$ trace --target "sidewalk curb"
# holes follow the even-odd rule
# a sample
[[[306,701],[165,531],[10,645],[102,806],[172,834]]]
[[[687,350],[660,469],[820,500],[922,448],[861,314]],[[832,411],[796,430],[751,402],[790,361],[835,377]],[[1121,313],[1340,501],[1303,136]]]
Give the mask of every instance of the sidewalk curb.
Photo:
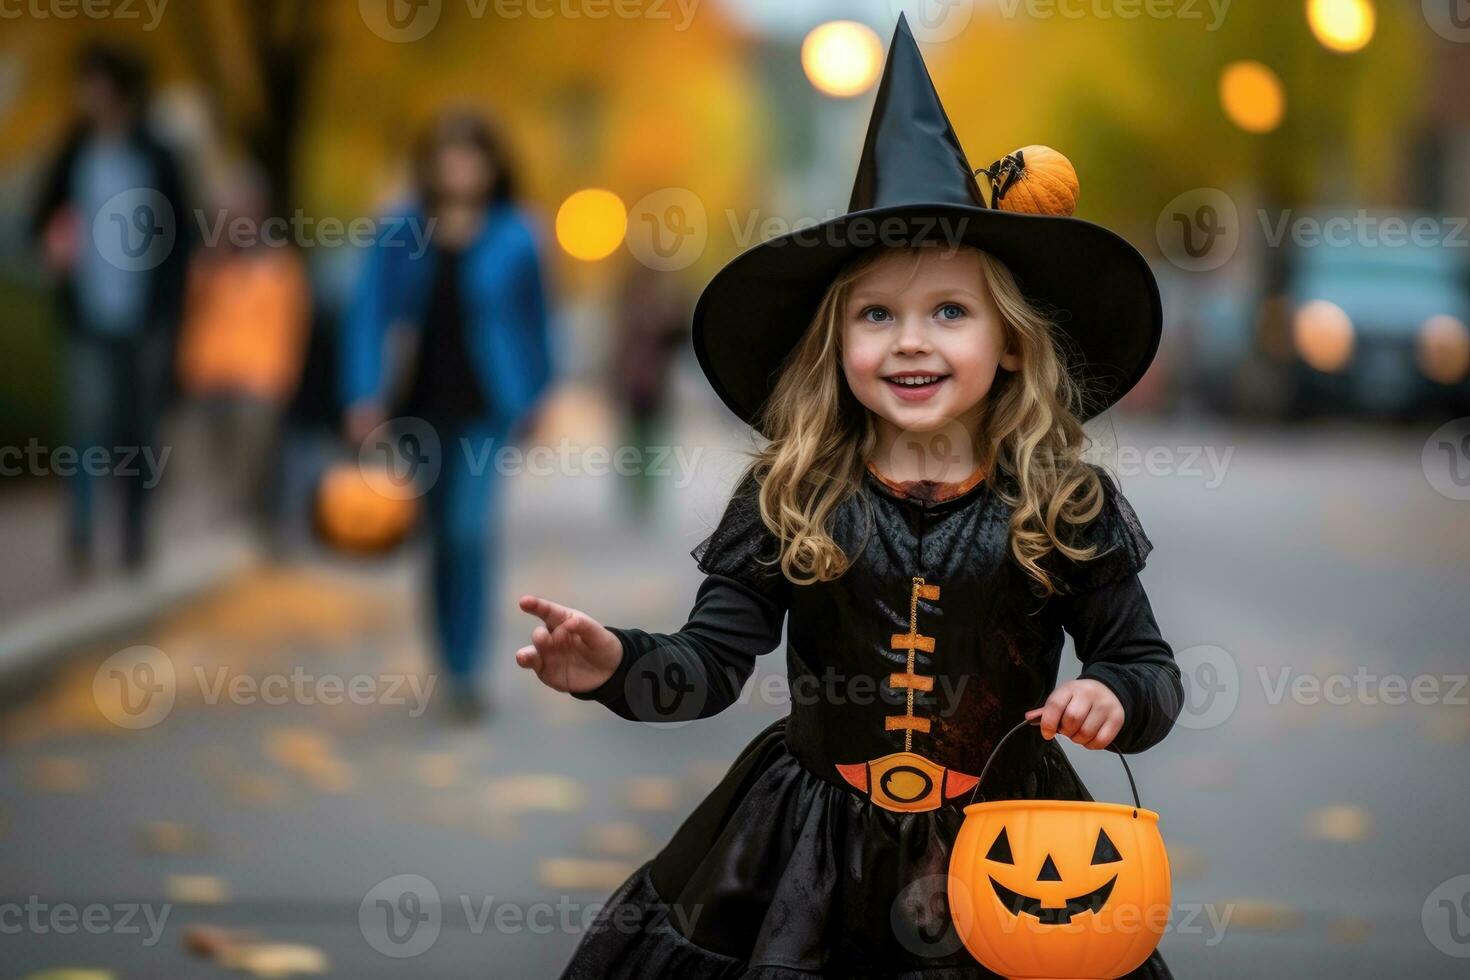
[[[57,665],[57,654],[96,638],[138,626],[166,610],[257,566],[262,560],[257,548],[243,535],[221,534],[190,548],[160,557],[150,571],[135,579],[110,579],[0,625],[0,686],[10,686]]]

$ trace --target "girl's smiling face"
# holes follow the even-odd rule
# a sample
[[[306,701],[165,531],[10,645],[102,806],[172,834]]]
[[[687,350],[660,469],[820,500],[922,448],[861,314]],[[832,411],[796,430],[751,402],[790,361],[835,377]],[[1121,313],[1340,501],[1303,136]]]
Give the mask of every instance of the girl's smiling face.
[[[878,258],[852,285],[842,311],[843,374],[856,399],[877,416],[884,443],[900,432],[930,432],[959,422],[972,431],[999,367],[1013,372],[1020,367],[1019,355],[1006,351],[1006,334],[1002,316],[986,285],[980,254],[973,248],[944,249],[929,247],[913,251],[893,248]]]

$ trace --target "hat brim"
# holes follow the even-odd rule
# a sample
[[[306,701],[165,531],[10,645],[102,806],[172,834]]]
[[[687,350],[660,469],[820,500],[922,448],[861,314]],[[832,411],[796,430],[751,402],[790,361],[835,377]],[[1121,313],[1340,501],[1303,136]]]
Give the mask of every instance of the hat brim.
[[[1156,354],[1162,333],[1162,310],[1157,283],[1145,259],[1129,242],[1104,227],[1073,217],[1041,215],[951,204],[916,204],[857,211],[762,242],[731,260],[705,287],[694,312],[692,338],[698,362],[721,400],[740,418],[753,426],[775,383],[781,365],[810,324],[823,295],[842,266],[869,246],[923,241],[974,246],[1003,261],[1014,274],[1024,295],[1054,317],[1069,353],[1069,367],[1085,391],[1083,419],[1091,418],[1114,404],[1138,383]]]

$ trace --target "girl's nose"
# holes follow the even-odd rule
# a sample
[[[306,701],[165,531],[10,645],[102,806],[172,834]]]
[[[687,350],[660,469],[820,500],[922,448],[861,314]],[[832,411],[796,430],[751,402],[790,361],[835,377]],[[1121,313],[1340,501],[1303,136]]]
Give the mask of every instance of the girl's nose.
[[[901,353],[928,353],[930,348],[928,332],[921,317],[904,317],[899,322],[894,341],[894,351]]]

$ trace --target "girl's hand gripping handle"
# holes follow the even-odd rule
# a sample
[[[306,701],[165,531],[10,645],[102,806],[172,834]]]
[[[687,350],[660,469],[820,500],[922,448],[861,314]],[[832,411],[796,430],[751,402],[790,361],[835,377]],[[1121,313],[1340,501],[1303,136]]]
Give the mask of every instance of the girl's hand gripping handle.
[[[541,619],[543,623],[532,630],[531,645],[520,648],[515,655],[519,666],[534,671],[542,683],[559,692],[583,693],[598,688],[614,674],[623,657],[623,647],[617,636],[585,613],[535,596],[525,595],[518,600],[520,609]]]

